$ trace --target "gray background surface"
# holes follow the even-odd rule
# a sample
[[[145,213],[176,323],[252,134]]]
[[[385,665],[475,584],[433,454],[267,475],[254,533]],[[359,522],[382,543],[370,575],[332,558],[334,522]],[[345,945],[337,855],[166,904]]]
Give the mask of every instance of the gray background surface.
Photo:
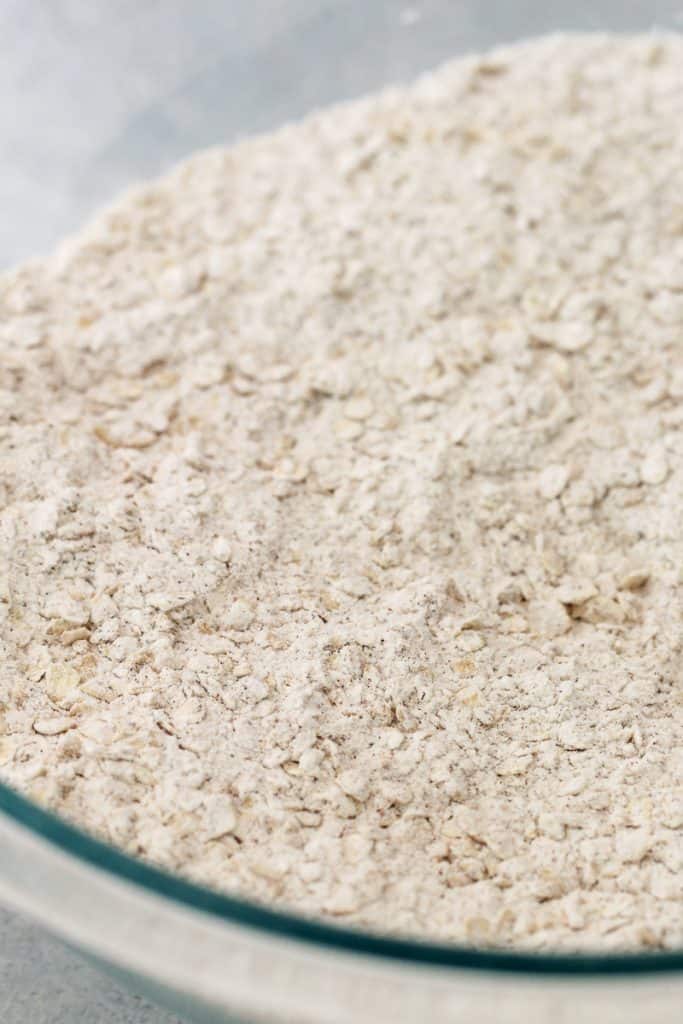
[[[538,33],[559,30],[646,30],[655,26],[683,30],[683,0],[397,0],[0,0],[0,267],[47,252],[60,237],[77,229],[92,211],[132,181],[154,175],[194,149],[269,128],[327,102],[353,96],[390,81],[402,80],[455,54]],[[0,910],[0,1021],[13,1024],[173,1024],[174,1018],[127,994],[32,926]]]

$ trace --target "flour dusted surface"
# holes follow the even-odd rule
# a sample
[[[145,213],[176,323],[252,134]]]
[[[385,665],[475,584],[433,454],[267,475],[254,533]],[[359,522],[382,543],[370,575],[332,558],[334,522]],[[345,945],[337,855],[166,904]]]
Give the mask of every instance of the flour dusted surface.
[[[683,597],[683,42],[677,37],[619,38],[557,37],[455,62],[414,84],[319,114],[279,133],[194,157],[166,179],[133,193],[55,256],[0,279],[0,774],[24,792],[115,844],[196,880],[271,903],[384,931],[533,949],[675,948],[683,943]]]

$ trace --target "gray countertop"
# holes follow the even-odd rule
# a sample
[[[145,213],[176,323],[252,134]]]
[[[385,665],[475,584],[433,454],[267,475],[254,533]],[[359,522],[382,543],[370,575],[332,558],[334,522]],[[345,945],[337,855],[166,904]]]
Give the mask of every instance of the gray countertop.
[[[60,237],[77,229],[92,211],[134,180],[155,175],[194,149],[266,129],[332,100],[353,96],[393,80],[403,80],[451,55],[553,30],[645,30],[654,26],[683,29],[683,0],[374,0],[35,0],[2,0],[0,18],[0,267],[49,251]],[[6,1024],[170,1024],[173,1018],[124,992],[74,955],[28,924],[0,910],[0,1019]]]
[[[24,921],[0,910],[0,1019],[6,1024],[177,1024],[176,1019],[122,990],[64,947]]]

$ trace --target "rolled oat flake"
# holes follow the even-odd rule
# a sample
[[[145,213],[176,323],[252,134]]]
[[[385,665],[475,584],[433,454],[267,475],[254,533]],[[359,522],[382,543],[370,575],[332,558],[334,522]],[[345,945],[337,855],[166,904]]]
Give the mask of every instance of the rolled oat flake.
[[[675,948],[683,943],[683,45],[680,37],[557,36],[457,60],[415,82],[322,112],[272,134],[194,156],[162,180],[133,191],[55,254],[0,278],[0,776],[34,800],[134,855],[240,896],[377,930],[473,944],[551,950]]]

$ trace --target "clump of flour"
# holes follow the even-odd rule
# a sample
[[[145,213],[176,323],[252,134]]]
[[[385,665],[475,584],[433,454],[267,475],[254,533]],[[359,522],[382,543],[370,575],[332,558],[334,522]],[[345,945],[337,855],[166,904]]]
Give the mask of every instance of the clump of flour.
[[[55,256],[0,278],[0,774],[22,792],[134,854],[240,895],[385,931],[531,949],[673,948],[683,942],[683,590],[683,43],[679,38],[555,37],[456,61],[413,84],[321,113],[278,133],[194,157],[166,178],[131,194]]]

